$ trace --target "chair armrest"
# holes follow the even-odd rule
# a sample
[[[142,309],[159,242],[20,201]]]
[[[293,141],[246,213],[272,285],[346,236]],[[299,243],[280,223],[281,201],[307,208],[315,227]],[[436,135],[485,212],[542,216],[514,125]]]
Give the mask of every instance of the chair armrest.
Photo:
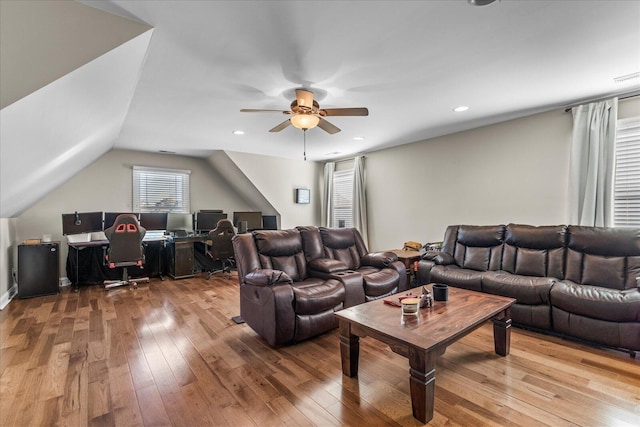
[[[309,262],[308,267],[312,270],[317,272],[331,274],[336,272],[343,271],[348,269],[347,265],[342,262],[338,260],[327,258],[319,258],[313,260]]]
[[[449,254],[445,252],[437,251],[427,251],[422,257],[423,260],[433,261],[435,264],[442,265],[446,265],[455,264],[455,259]]]
[[[365,255],[361,260],[362,265],[366,265],[378,268],[383,268],[391,266],[392,262],[393,263],[399,260],[396,254],[392,252],[380,252],[376,253],[370,253]]]
[[[294,281],[284,272],[279,270],[265,269],[259,269],[261,270],[256,270],[249,273],[244,277],[244,283],[247,284],[257,286],[270,286],[281,283],[285,283],[290,284]]]

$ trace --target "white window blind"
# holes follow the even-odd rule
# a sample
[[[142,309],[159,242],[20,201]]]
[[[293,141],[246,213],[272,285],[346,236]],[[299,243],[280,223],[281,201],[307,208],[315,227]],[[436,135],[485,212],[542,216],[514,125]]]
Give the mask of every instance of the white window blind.
[[[640,117],[618,120],[616,132],[614,194],[614,204],[613,208],[614,226],[619,227],[640,227]]]
[[[134,212],[173,212],[190,213],[190,171],[186,170],[181,170],[135,166],[133,168],[133,208]]]
[[[331,227],[353,227],[353,169],[338,171],[334,172],[333,182],[332,207],[333,205],[332,222]]]

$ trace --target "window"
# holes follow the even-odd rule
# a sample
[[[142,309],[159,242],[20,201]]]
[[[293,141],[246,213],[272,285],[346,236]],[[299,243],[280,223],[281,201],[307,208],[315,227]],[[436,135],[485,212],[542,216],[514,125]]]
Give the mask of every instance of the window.
[[[133,166],[133,212],[175,212],[190,213],[190,200],[189,196],[190,192],[190,171],[186,170],[179,170]]]
[[[332,206],[333,207],[331,227],[348,228],[353,227],[353,176],[354,172],[353,169],[348,169],[334,172],[333,183]]]
[[[615,227],[640,227],[640,117],[618,120],[615,150],[615,170],[614,183],[613,218]]]

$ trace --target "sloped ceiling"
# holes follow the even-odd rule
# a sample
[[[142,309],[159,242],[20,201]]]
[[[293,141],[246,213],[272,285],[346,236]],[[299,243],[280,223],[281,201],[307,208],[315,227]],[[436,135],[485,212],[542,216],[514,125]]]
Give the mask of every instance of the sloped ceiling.
[[[3,108],[52,82],[105,53],[150,29],[149,25],[128,19],[90,7],[74,1],[43,1],[33,0],[25,1],[1,0],[0,5],[0,92],[0,108]]]
[[[62,1],[48,2],[15,2],[2,0],[2,82],[3,104],[8,103],[0,111],[0,217],[16,217],[50,191],[87,166],[113,147],[115,141],[119,134],[136,86],[153,30],[148,26],[73,2]],[[99,187],[94,191],[105,191]]]

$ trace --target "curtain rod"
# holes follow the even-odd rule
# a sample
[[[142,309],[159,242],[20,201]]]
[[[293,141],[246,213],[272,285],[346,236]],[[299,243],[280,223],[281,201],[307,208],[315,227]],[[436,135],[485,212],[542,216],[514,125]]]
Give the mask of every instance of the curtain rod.
[[[363,157],[363,159],[366,159],[366,156],[362,155],[363,156],[356,156],[349,158],[338,160],[331,160],[335,163],[341,163],[345,162],[352,161],[356,158],[354,157]],[[327,163],[332,161],[328,161],[324,163]]]
[[[572,111],[572,108],[576,107],[583,104],[588,103],[600,101],[610,98],[616,97],[615,95],[611,95],[613,96],[588,101],[584,101],[579,104],[576,104],[569,107],[566,107],[564,111],[568,112]],[[635,97],[640,96],[640,92],[635,91],[625,95],[617,96],[619,100],[623,100]]]

